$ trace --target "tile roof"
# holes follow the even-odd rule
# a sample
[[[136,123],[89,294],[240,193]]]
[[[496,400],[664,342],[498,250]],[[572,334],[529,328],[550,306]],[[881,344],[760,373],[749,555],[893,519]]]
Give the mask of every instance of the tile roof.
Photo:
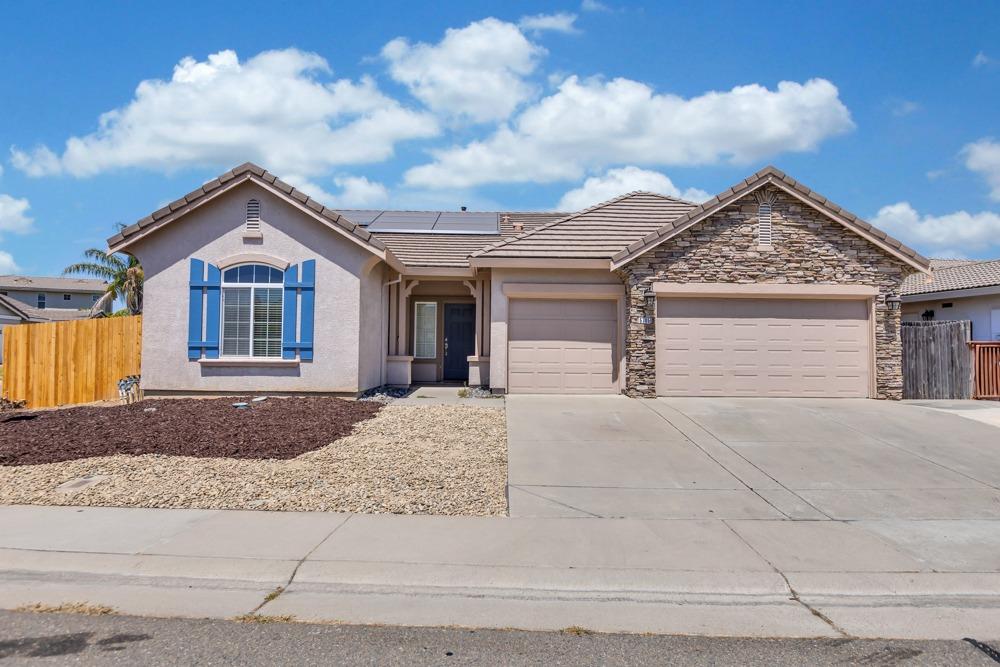
[[[104,292],[107,284],[103,280],[69,277],[43,277],[12,275],[0,275],[0,289],[70,292]]]
[[[492,244],[473,254],[473,257],[588,259],[609,259],[625,247],[643,238],[690,210],[695,204],[680,199],[648,192],[632,192]]]
[[[935,260],[931,260],[932,274],[930,278],[925,275],[918,274],[909,276],[904,282],[901,291],[902,295],[930,294],[958,290],[1000,286],[1000,260]]]
[[[515,224],[521,224],[524,230],[529,230],[565,217],[565,213],[508,212],[500,214],[500,235],[443,234],[439,233],[420,234],[416,233],[373,232],[392,252],[401,261],[408,266],[433,267],[468,267],[470,255],[486,246],[500,242],[504,239],[522,233],[515,229]]]
[[[612,258],[613,265],[620,265],[676,235],[758,188],[769,183],[782,187],[825,213],[842,221],[861,235],[874,238],[898,257],[925,270],[929,268],[929,260],[910,248],[814,191],[772,166],[768,166],[697,206],[693,206],[688,211],[615,254]]]
[[[273,187],[287,197],[305,206],[327,220],[330,225],[337,227],[354,236],[378,251],[384,251],[386,246],[361,226],[354,223],[330,208],[326,207],[299,190],[282,181],[273,174],[252,163],[247,162],[225,173],[122,230],[107,240],[109,248],[113,250],[130,238],[150,227],[155,227],[170,221],[162,221],[175,213],[183,211],[202,198],[222,188],[227,188],[248,179],[257,179]]]

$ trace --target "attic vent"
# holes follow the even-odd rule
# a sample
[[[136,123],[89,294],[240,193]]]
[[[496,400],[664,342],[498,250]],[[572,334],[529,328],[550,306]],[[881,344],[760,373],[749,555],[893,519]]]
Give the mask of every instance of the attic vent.
[[[760,203],[758,210],[758,245],[770,246],[772,243],[772,209],[770,203]]]
[[[259,200],[253,199],[249,199],[246,205],[245,232],[259,232],[261,225],[261,206]]]

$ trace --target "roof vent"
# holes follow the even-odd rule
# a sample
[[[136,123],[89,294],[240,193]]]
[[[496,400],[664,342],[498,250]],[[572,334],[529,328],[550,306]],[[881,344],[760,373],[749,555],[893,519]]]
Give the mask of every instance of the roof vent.
[[[261,206],[259,200],[255,199],[251,199],[247,201],[246,208],[245,231],[253,233],[260,232],[261,226]]]
[[[521,232],[525,229],[522,221],[518,220],[513,223],[512,227],[515,232]],[[510,221],[509,216],[504,216],[506,221]]]

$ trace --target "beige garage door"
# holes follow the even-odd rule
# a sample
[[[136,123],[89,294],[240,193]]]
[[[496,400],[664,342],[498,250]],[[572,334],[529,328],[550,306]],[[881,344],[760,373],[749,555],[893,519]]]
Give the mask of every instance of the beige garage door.
[[[868,397],[870,371],[868,309],[867,301],[659,298],[657,305],[656,338],[656,368],[657,394],[669,396],[775,396],[798,397]]]
[[[617,303],[613,300],[586,300],[512,299],[509,304],[508,345],[508,391],[520,393],[617,393],[617,382],[614,355],[617,324]]]

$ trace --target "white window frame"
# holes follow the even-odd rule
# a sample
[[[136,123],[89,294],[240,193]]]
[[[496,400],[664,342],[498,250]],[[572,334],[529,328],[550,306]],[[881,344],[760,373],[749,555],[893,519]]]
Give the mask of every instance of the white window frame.
[[[434,301],[414,301],[414,308],[413,331],[413,355],[415,359],[437,359],[438,320],[438,303]],[[418,354],[418,350],[417,337],[419,329],[417,324],[418,320],[418,312],[421,306],[430,306],[433,313],[433,354],[427,356]]]
[[[220,282],[220,304],[219,351],[221,359],[282,359],[281,344],[284,340],[284,306],[283,283],[233,282],[227,282],[224,278],[226,271],[249,265],[255,266],[259,265],[274,269],[277,268],[259,262],[229,266],[222,270],[223,278]],[[281,310],[279,339],[279,350],[277,355],[254,355],[254,343],[255,301],[254,294],[256,289],[277,289],[281,294]],[[248,354],[224,354],[225,342],[225,302],[227,289],[250,289],[250,337]]]

